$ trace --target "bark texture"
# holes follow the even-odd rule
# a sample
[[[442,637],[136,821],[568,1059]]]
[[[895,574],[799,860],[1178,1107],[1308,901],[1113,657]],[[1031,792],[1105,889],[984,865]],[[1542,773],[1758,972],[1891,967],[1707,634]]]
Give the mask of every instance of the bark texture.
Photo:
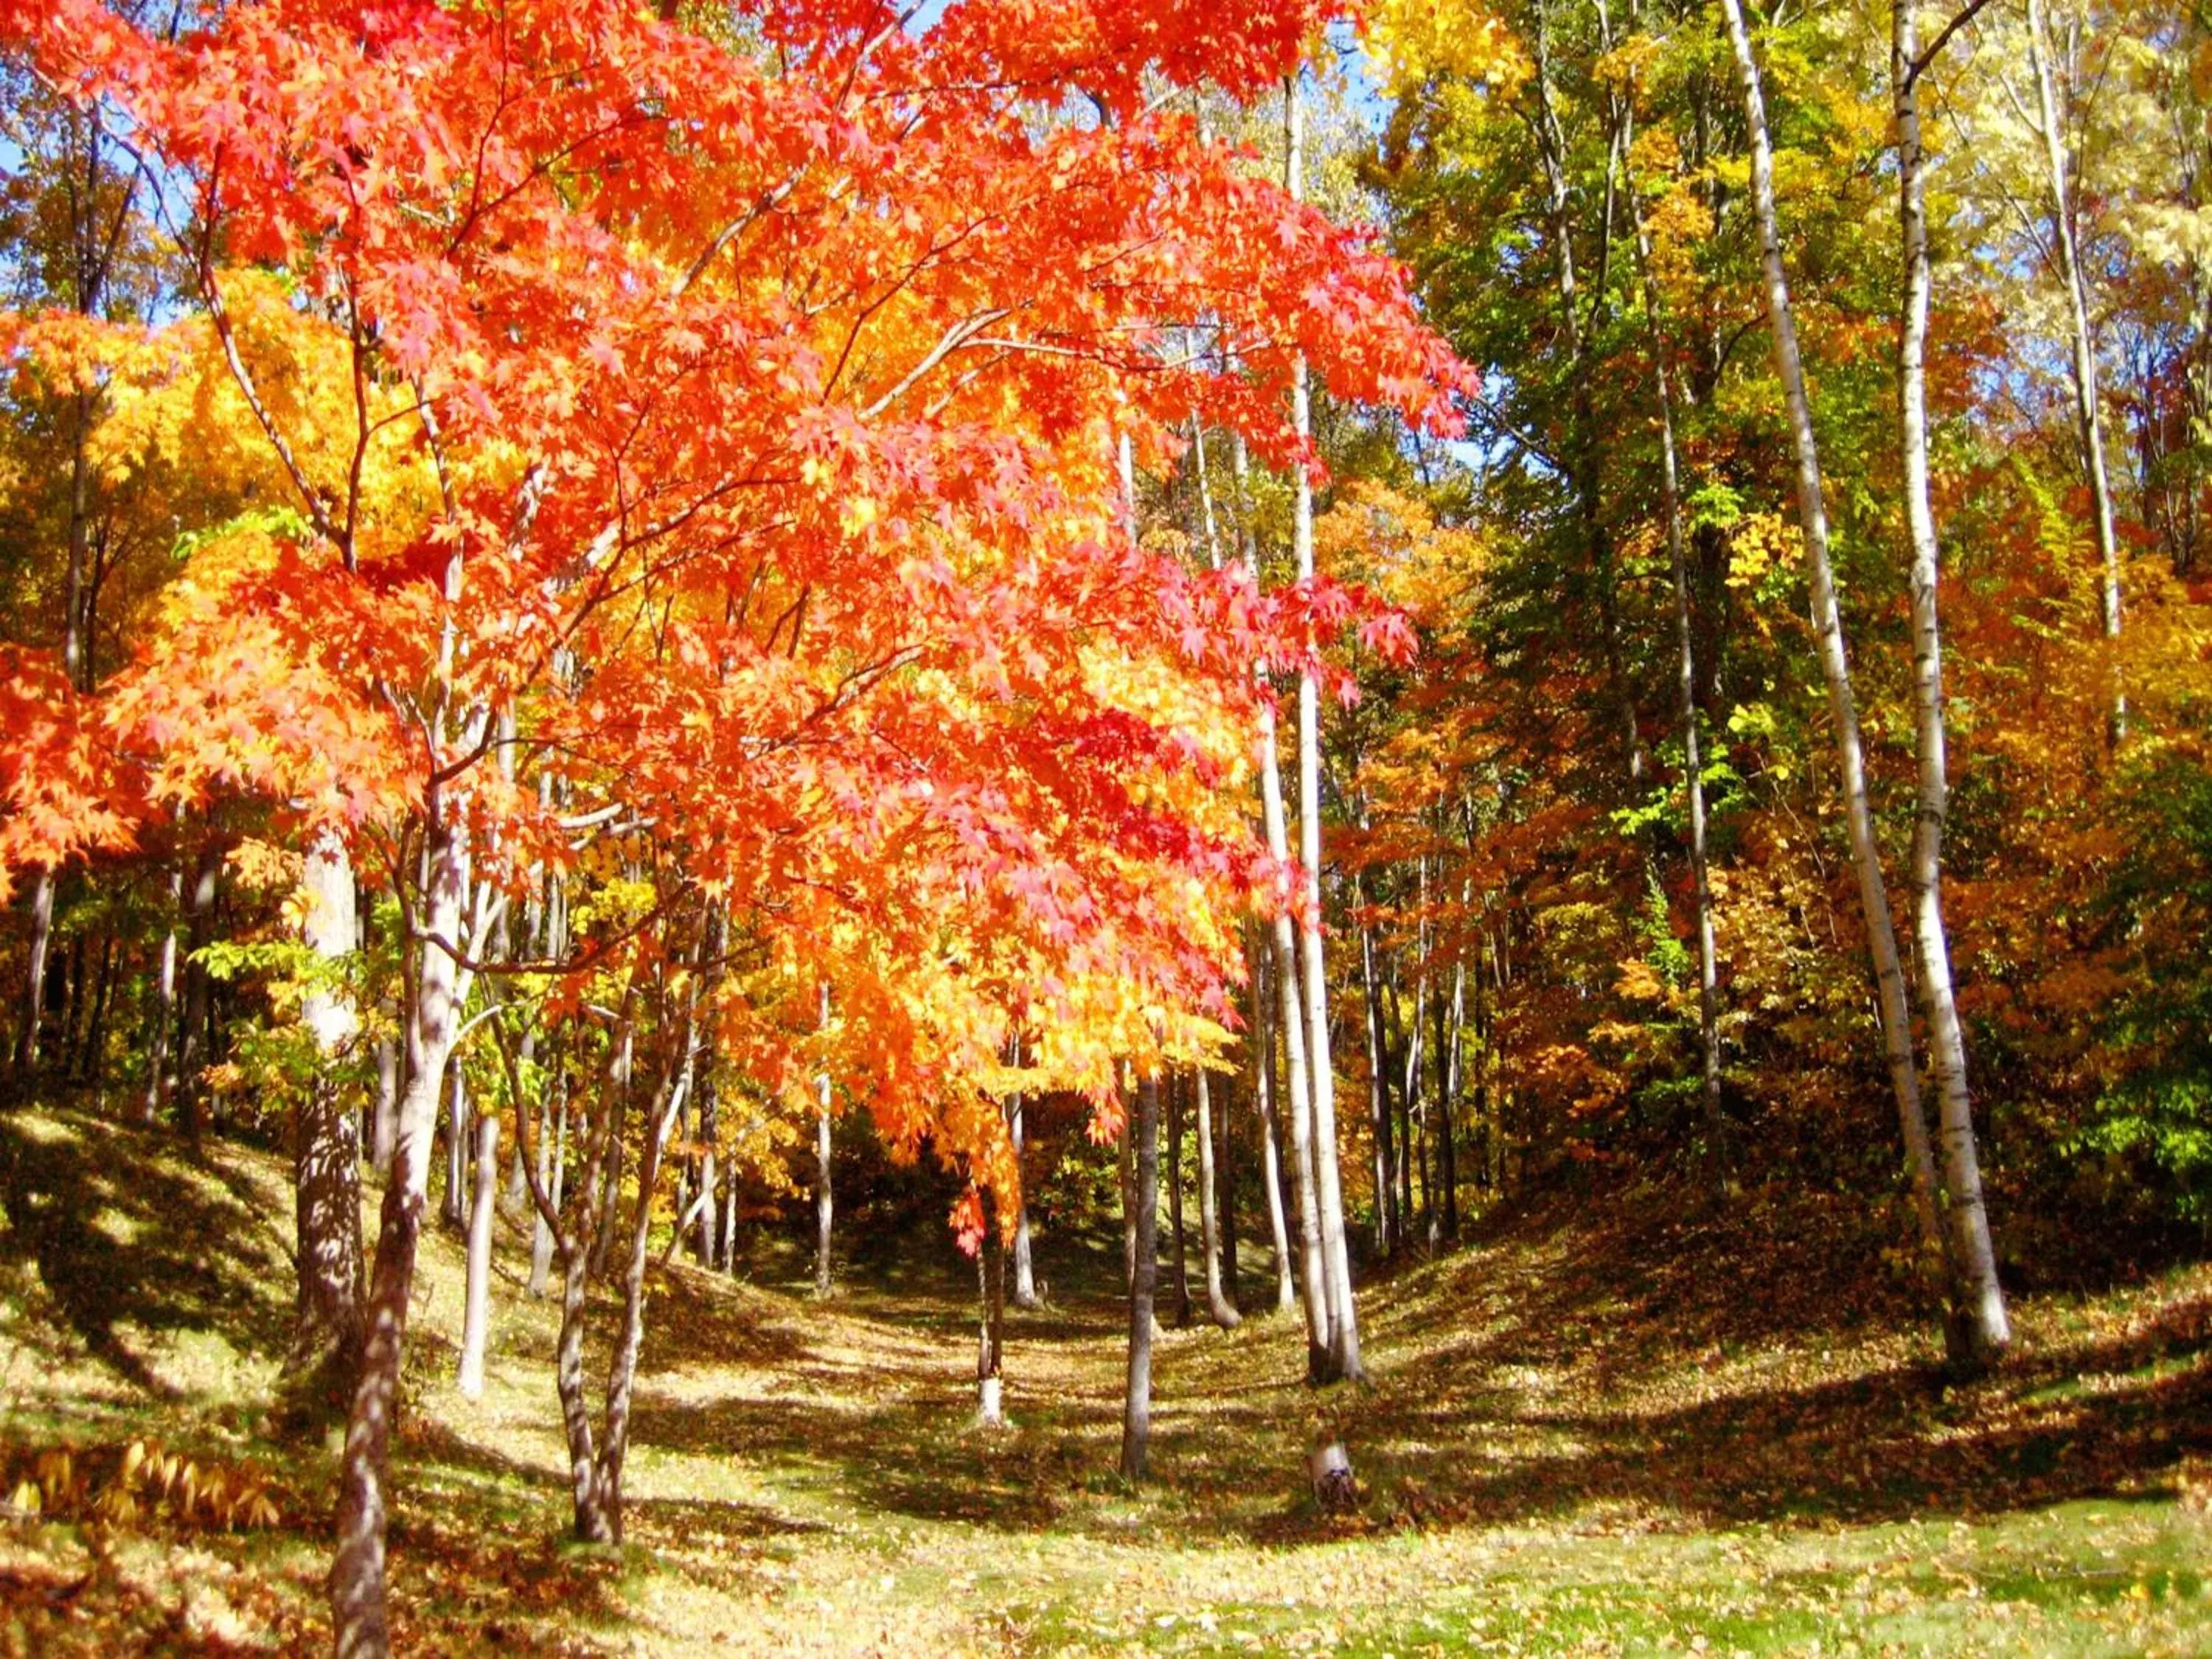
[[[1817,447],[1780,246],[1773,191],[1771,155],[1759,78],[1739,0],[1723,0],[1723,12],[1739,72],[1751,143],[1753,196],[1759,222],[1774,355],[1784,390],[1796,452],[1801,527],[1812,596],[1812,617],[1834,726],[1852,856],[1876,985],[1886,1060],[1906,1151],[1917,1218],[1924,1244],[1942,1250],[1928,1130],[1911,1051],[1911,1028],[1899,955],[1874,834],[1860,732],[1829,556],[1829,539]]]
[[[1135,1167],[1131,1192],[1136,1249],[1131,1286],[1124,1419],[1120,1462],[1121,1474],[1130,1481],[1144,1480],[1147,1473],[1151,1406],[1154,1290],[1157,1273],[1157,1219],[1158,1177],[1159,1091],[1157,1078],[1147,1073],[1138,1085],[1138,1110],[1131,1127],[1136,1136]]]

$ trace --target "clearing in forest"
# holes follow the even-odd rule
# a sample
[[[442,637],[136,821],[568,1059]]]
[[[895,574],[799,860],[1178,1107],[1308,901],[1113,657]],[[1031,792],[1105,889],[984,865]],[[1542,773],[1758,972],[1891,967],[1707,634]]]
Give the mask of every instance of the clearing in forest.
[[[671,1264],[656,1276],[631,1465],[630,1538],[617,1551],[572,1547],[550,1367],[555,1310],[522,1297],[514,1237],[501,1258],[489,1390],[471,1403],[452,1387],[463,1264],[456,1241],[435,1237],[418,1284],[392,1534],[396,1635],[404,1652],[869,1653],[2202,1652],[2212,1648],[2212,1591],[2203,1574],[2212,1270],[2198,1266],[2125,1291],[2021,1297],[2019,1352],[1989,1382],[1945,1387],[1929,1339],[1881,1278],[1865,1223],[1816,1200],[1746,1200],[1729,1223],[1687,1218],[1679,1193],[1652,1191],[1610,1204],[1597,1223],[1565,1201],[1493,1218],[1463,1249],[1364,1287],[1370,1384],[1319,1393],[1301,1383],[1303,1333],[1291,1318],[1166,1332],[1158,1346],[1153,1484],[1132,1491],[1114,1477],[1124,1322],[1110,1251],[1049,1257],[1050,1306],[1009,1324],[1007,1431],[972,1428],[973,1277],[936,1232],[826,1304],[808,1296],[798,1258],[760,1251],[750,1282]],[[171,1145],[72,1114],[27,1110],[0,1117],[0,1453],[14,1504],[0,1529],[0,1650],[13,1654],[325,1651],[330,1449],[275,1434],[270,1392],[289,1318],[289,1185],[279,1159],[223,1143],[196,1166]],[[179,1456],[217,1497],[112,1511],[121,1460],[133,1440]],[[1346,1435],[1364,1486],[1356,1514],[1324,1516],[1300,1488],[1304,1451],[1323,1429]],[[1273,1285],[1247,1249],[1247,1307]]]

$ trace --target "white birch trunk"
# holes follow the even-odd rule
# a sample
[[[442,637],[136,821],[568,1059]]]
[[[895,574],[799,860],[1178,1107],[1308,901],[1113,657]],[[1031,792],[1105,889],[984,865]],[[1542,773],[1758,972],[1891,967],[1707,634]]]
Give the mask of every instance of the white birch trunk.
[[[1297,1190],[1298,1277],[1308,1328],[1310,1364],[1318,1374],[1326,1368],[1331,1351],[1331,1307],[1327,1290],[1312,1152],[1312,1092],[1308,1081],[1307,1033],[1299,997],[1298,954],[1294,927],[1287,911],[1279,911],[1272,923],[1278,1011],[1285,1048],[1286,1079],[1279,1111],[1290,1124],[1294,1183]],[[1281,866],[1289,864],[1288,836],[1273,708],[1263,701],[1260,713],[1260,763],[1264,830],[1271,854]],[[1248,540],[1244,552],[1256,586],[1258,578],[1256,551]],[[1235,454],[1241,475],[1244,453],[1240,440]]]
[[[1337,1146],[1321,900],[1321,817],[1317,678],[1310,665],[1301,671],[1298,690],[1298,761],[1300,787],[1300,852],[1306,898],[1303,945],[1304,988],[1316,1194],[1318,1204],[1328,1335],[1324,1380],[1357,1380],[1364,1376],[1349,1265]],[[1314,574],[1313,508],[1310,482],[1302,465],[1295,480],[1294,547],[1300,580]],[[1295,76],[1286,82],[1287,128],[1286,186],[1294,201],[1303,197],[1303,107]],[[1311,437],[1307,367],[1302,354],[1293,365],[1293,428],[1302,443]]]
[[[1911,550],[1911,599],[1918,796],[1911,863],[1919,1002],[1929,1046],[1929,1081],[1936,1093],[1942,1152],[1948,1281],[1947,1350],[1954,1365],[1984,1367],[2009,1345],[2009,1330],[1987,1220],[1972,1125],[1962,1030],[1956,1008],[1941,897],[1941,853],[1948,809],[1948,780],[1938,604],[1939,549],[1930,489],[1925,396],[1925,359],[1931,280],[1924,201],[1923,156],[1917,100],[1917,36],[1912,0],[1899,0],[1893,10],[1893,66],[1906,297],[1899,334],[1900,437]]]
[[[1834,723],[1852,855],[1875,979],[1885,1058],[1899,1111],[1922,1239],[1925,1245],[1942,1249],[1927,1127],[1911,1048],[1911,1026],[1896,938],[1873,830],[1860,732],[1829,559],[1829,539],[1817,448],[1781,252],[1773,191],[1772,161],[1759,75],[1739,0],[1722,0],[1741,81],[1752,150],[1753,194],[1759,221],[1774,354],[1784,388],[1796,455],[1799,507],[1816,639]]]

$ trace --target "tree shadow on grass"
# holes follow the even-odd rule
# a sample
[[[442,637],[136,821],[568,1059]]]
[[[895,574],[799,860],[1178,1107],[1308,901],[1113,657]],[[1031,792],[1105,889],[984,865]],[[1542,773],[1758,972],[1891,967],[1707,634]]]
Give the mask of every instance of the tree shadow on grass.
[[[137,1389],[158,1399],[176,1395],[118,1328],[132,1325],[155,1333],[208,1332],[257,1356],[280,1355],[289,1337],[289,1311],[265,1295],[265,1285],[285,1281],[286,1261],[264,1214],[265,1194],[216,1163],[210,1171],[188,1172],[172,1157],[150,1156],[140,1133],[71,1113],[25,1111],[0,1115],[0,1262],[33,1265],[60,1319],[88,1352]],[[36,1345],[48,1331],[44,1321],[32,1320],[27,1340]]]
[[[1939,1514],[1987,1514],[2131,1494],[2170,1484],[2183,1457],[2212,1450],[2212,1298],[2187,1296],[2153,1307],[2121,1334],[2044,1334],[1985,1379],[1954,1385],[1936,1362],[1881,1362],[1876,1350],[1845,1351],[1824,1376],[1823,1330],[1801,1331],[1787,1313],[1761,1312],[1744,1279],[1728,1279],[1675,1307],[1619,1304],[1679,1276],[1677,1264],[1585,1259],[1573,1270],[1547,1273],[1541,1287],[1516,1286],[1492,1305],[1498,1316],[1427,1346],[1350,1412],[1370,1451],[1359,1468],[1385,1508],[1426,1524],[1504,1523],[1608,1513],[1669,1530],[1724,1525],[1875,1524]],[[1806,1380],[1729,1388],[1723,1349],[1753,1337]],[[1657,1377],[1670,1367],[1656,1397],[1693,1397],[1642,1408],[1614,1392],[1622,1377]],[[1303,1522],[1279,1516],[1260,1535],[1280,1542]],[[1717,1373],[1711,1390],[1698,1386],[1701,1352]],[[1527,1385],[1531,1368],[1548,1387]],[[1725,1306],[1731,1286],[1744,1306]]]
[[[1048,1431],[1027,1441],[974,1430],[966,1420],[961,1389],[951,1382],[941,1390],[863,1407],[820,1399],[732,1398],[708,1403],[671,1402],[642,1389],[632,1421],[637,1443],[690,1455],[756,1462],[786,1471],[820,1470],[854,1505],[914,1519],[962,1522],[1012,1531],[1036,1531],[1056,1519],[1061,1509],[1037,1478],[1055,1437]]]
[[[1832,1216],[1775,1213],[1748,1227],[1664,1214],[1598,1230],[1551,1221],[1503,1243],[1416,1271],[1376,1298],[1377,1382],[1342,1393],[1254,1383],[1254,1366],[1290,1360],[1295,1330],[1247,1334],[1284,1351],[1261,1357],[1194,1332],[1164,1350],[1153,1433],[1163,1524],[1185,1545],[1324,1543],[1344,1534],[1304,1494],[1303,1437],[1309,1419],[1341,1421],[1369,1493],[1365,1522],[1437,1528],[1538,1523],[1680,1531],[1711,1527],[1863,1525],[2131,1496],[2168,1484],[2183,1456],[2212,1450],[2212,1306],[2202,1297],[2154,1304],[2120,1335],[2044,1332],[1984,1381],[1954,1386],[1933,1358],[1913,1364],[1898,1288],[1832,1261],[1789,1301],[1762,1306],[1765,1290],[1837,1246]],[[852,1508],[1011,1532],[1109,1530],[1125,1520],[1085,1501],[1110,1468],[1119,1414],[1111,1368],[1082,1358],[1024,1387],[1019,1323],[1011,1327],[1009,1407],[1020,1431],[999,1437],[969,1431],[964,1352],[949,1347],[940,1365],[908,1347],[888,1354],[872,1388],[854,1364],[830,1364],[799,1324],[800,1351],[781,1374],[830,1398],[641,1399],[639,1442],[812,1472]],[[1107,1292],[1119,1261],[1106,1263],[1048,1316],[1048,1342],[1108,1346],[1123,1314]],[[882,1290],[854,1295],[846,1311],[908,1332],[951,1323],[953,1313]]]

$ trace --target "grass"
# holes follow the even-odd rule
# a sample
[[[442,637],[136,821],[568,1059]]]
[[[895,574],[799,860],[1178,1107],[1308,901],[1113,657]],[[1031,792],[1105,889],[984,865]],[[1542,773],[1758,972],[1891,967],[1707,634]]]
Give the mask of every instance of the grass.
[[[1954,1388],[1847,1206],[1755,1194],[1724,1222],[1656,1193],[1590,1212],[1537,1206],[1496,1218],[1462,1250],[1370,1282],[1362,1292],[1370,1382],[1321,1395],[1302,1385],[1303,1337],[1281,1317],[1165,1334],[1159,1345],[1153,1483],[1133,1490],[1115,1478],[1123,1321],[1109,1253],[1050,1261],[1056,1304],[1010,1325],[1007,1432],[972,1426],[972,1275],[942,1238],[916,1237],[896,1266],[815,1303],[800,1260],[764,1250],[749,1282],[673,1266],[657,1277],[629,1466],[629,1540],[617,1552],[571,1547],[550,1364],[555,1311],[523,1297],[520,1232],[501,1241],[489,1392],[471,1403],[451,1386],[463,1282],[457,1241],[428,1237],[412,1326],[392,1543],[398,1637],[407,1652],[619,1653],[2195,1653],[2212,1650],[2203,1473],[2212,1449],[2212,1271],[2193,1267],[2130,1288],[2017,1298],[2018,1353],[1995,1377]],[[322,1651],[331,1445],[275,1438],[272,1390],[289,1312],[289,1192],[281,1161],[220,1142],[196,1166],[173,1144],[64,1112],[30,1109],[0,1121],[0,1498],[57,1447],[94,1466],[150,1436],[222,1478],[256,1475],[278,1499],[278,1524],[228,1532],[157,1513],[126,1526],[40,1515],[0,1522],[0,1654]],[[1357,1514],[1323,1516],[1303,1493],[1303,1452],[1318,1432],[1345,1434],[1364,1486]]]

